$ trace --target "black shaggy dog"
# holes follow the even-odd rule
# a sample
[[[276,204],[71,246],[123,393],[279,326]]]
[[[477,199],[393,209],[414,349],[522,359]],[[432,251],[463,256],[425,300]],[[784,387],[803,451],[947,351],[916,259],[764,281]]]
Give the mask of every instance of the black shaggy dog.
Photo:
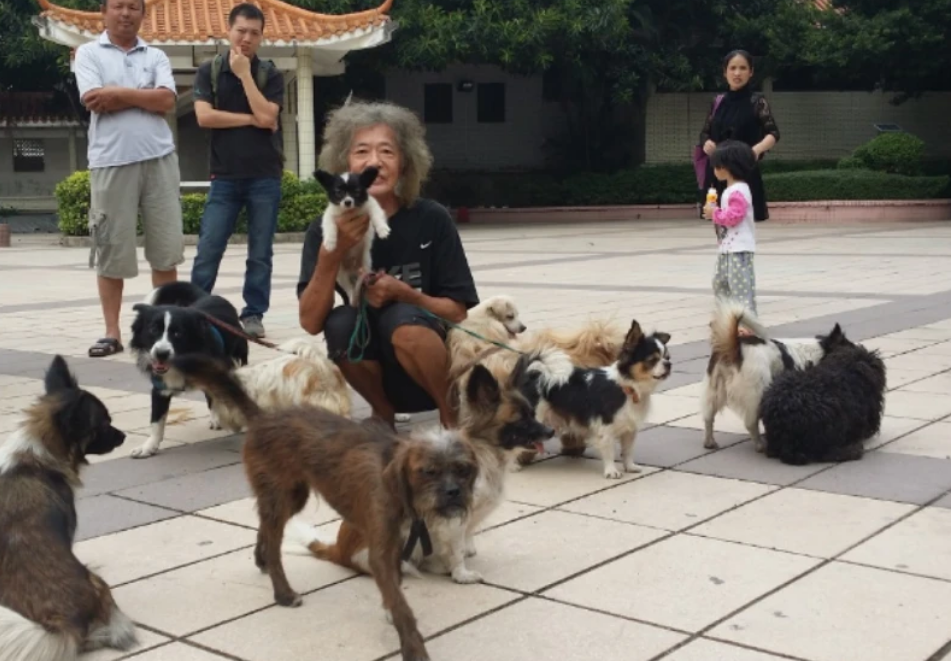
[[[787,464],[802,465],[814,462],[835,462],[861,459],[864,452],[864,442],[878,433],[883,415],[886,380],[885,366],[877,351],[870,351],[848,340],[837,326],[833,334],[837,338],[825,356],[814,366],[803,371],[790,370],[780,373],[766,391],[761,403],[761,415],[766,434],[766,454]]]

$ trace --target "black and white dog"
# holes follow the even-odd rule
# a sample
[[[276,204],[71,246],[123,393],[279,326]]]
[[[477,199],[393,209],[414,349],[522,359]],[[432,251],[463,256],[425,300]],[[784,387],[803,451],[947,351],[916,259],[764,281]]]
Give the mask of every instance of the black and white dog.
[[[759,431],[760,405],[764,392],[776,376],[784,371],[805,369],[819,362],[836,340],[836,333],[842,333],[837,325],[829,335],[808,338],[772,339],[753,313],[745,308],[742,302],[720,298],[717,302],[711,325],[711,353],[702,385],[700,407],[705,426],[704,447],[711,449],[719,447],[714,438],[713,427],[715,417],[726,406],[740,417],[753,441],[756,451],[763,452],[765,445]],[[738,333],[741,326],[751,334],[742,336]]]
[[[835,462],[861,459],[864,453],[864,443],[879,432],[885,404],[886,366],[878,354],[848,340],[837,325],[827,341],[827,353],[815,366],[803,371],[788,371],[777,376],[764,394],[761,405],[761,413],[766,435],[766,455],[792,465],[802,465],[814,462]]]
[[[136,358],[138,368],[152,380],[151,427],[149,440],[130,454],[135,458],[144,458],[156,454],[164,437],[165,426],[172,396],[190,389],[182,375],[168,368],[172,357],[189,353],[199,353],[217,359],[230,370],[247,364],[249,355],[248,340],[216,327],[208,318],[213,318],[240,329],[238,311],[230,302],[219,296],[208,294],[198,287],[187,282],[175,282],[158,287],[147,298],[145,302],[132,306],[137,315],[132,325],[131,349]],[[214,418],[210,397],[206,395],[211,413]]]
[[[351,248],[341,261],[336,281],[346,294],[351,306],[360,307],[361,273],[368,274],[372,271],[371,249],[375,236],[386,239],[390,233],[387,216],[377,201],[369,194],[369,190],[379,173],[378,169],[371,166],[358,173],[346,173],[337,175],[321,170],[314,171],[314,176],[327,192],[328,204],[322,218],[321,227],[323,244],[330,252],[336,248],[338,231],[336,220],[342,213],[355,209],[363,209],[369,216],[369,226],[361,242]]]
[[[644,333],[637,321],[633,320],[615,363],[603,368],[581,368],[573,365],[568,354],[557,348],[543,349],[528,367],[521,390],[534,408],[538,420],[552,427],[562,435],[569,434],[596,448],[602,458],[604,478],[619,479],[626,472],[635,473],[641,470],[633,460],[633,449],[637,434],[649,415],[651,395],[662,382],[669,377],[672,367],[668,345],[672,336],[664,332]],[[617,445],[621,448],[622,472],[614,462]]]

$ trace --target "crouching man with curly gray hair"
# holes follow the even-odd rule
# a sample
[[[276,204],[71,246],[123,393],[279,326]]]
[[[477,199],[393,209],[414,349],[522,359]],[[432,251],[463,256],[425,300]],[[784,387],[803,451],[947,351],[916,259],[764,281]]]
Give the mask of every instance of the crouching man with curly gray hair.
[[[350,211],[338,217],[338,239],[335,249],[329,252],[323,244],[320,218],[314,219],[306,233],[298,289],[300,325],[312,335],[324,332],[329,354],[352,387],[372,406],[374,416],[392,427],[397,413],[413,413],[438,409],[441,422],[446,428],[456,426],[455,414],[448,403],[449,361],[445,345],[446,327],[422,312],[420,308],[458,324],[479,301],[467,258],[453,220],[444,206],[418,196],[433,162],[422,123],[410,110],[391,104],[351,102],[329,114],[318,167],[332,173],[359,172],[372,165],[380,171],[369,191],[386,213],[391,230],[388,239],[375,238],[371,250],[374,271],[385,273],[366,289],[370,337],[360,362],[350,362],[347,352],[357,319],[357,309],[351,306],[334,280],[344,254],[366,234],[370,218],[361,211]],[[344,299],[344,305],[333,307],[336,290]]]

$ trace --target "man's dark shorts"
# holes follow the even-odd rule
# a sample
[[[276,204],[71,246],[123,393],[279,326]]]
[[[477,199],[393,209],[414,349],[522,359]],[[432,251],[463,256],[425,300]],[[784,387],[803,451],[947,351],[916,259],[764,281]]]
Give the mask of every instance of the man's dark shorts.
[[[369,342],[363,353],[363,359],[380,362],[383,373],[383,386],[388,399],[398,413],[415,413],[437,409],[435,403],[426,391],[409,376],[397,360],[391,337],[396,329],[406,325],[421,326],[432,329],[445,341],[447,332],[442,323],[426,315],[418,307],[402,303],[392,303],[380,309],[368,307],[368,314],[370,334]],[[337,362],[345,361],[358,314],[357,309],[349,306],[338,306],[329,313],[324,325],[324,333],[330,357]],[[353,356],[359,355],[359,347],[354,346]]]

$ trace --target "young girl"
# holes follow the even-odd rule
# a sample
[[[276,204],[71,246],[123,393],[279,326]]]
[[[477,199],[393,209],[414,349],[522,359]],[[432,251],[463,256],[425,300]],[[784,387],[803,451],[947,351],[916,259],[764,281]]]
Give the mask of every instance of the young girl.
[[[751,190],[746,182],[756,169],[756,161],[752,149],[745,143],[728,139],[717,146],[710,160],[716,178],[726,183],[718,209],[713,203],[704,207],[704,218],[714,221],[719,248],[718,260],[713,282],[715,296],[731,297],[742,302],[755,314],[756,310],[754,258],[755,248],[755,225]]]

